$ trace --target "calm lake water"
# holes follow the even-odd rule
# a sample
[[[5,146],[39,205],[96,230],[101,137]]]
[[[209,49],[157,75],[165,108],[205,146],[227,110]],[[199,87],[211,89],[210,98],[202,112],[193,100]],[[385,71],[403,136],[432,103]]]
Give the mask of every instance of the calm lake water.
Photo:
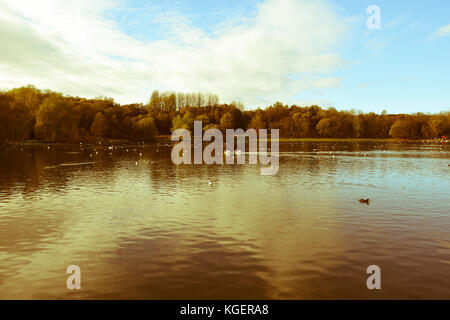
[[[7,299],[133,299],[332,299],[427,298],[450,299],[450,146],[436,144],[372,142],[286,142],[280,144],[280,169],[276,176],[260,176],[260,165],[173,165],[170,158],[171,145],[121,145],[110,151],[107,145],[0,146],[0,299]],[[377,264],[381,268],[382,290],[369,291],[366,286],[366,267]],[[66,267],[77,264],[81,269],[81,291],[66,289]],[[359,198],[371,198],[370,205],[358,203]],[[87,162],[83,165],[66,165]]]

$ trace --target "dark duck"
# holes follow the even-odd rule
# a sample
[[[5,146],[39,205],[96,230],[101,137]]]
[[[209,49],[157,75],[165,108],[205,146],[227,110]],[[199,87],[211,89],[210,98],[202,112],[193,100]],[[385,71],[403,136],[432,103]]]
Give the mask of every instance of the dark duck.
[[[369,205],[370,201],[370,199],[360,199],[359,202],[362,203]]]

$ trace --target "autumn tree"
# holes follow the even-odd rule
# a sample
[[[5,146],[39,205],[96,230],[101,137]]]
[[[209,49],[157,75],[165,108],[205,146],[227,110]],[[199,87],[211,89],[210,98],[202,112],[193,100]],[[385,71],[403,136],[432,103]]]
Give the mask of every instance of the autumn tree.
[[[389,135],[394,138],[409,138],[410,134],[407,121],[403,119],[399,119],[393,124],[390,130]]]
[[[10,140],[11,136],[12,128],[11,129],[12,117],[12,111],[10,107],[11,99],[8,95],[5,94],[0,92],[0,142],[3,142],[7,140]]]
[[[190,112],[187,112],[183,115],[178,115],[173,119],[172,124],[172,131],[173,131],[180,128],[185,129],[191,131],[193,130],[194,115]]]
[[[337,123],[334,119],[330,118],[325,118],[320,120],[316,127],[316,129],[319,135],[324,138],[330,138],[336,136],[339,128]]]
[[[160,91],[156,90],[154,92],[153,90],[148,106],[149,104],[149,108],[152,109],[159,111],[160,111],[160,97],[159,92]]]
[[[220,121],[220,125],[221,125],[223,129],[233,129],[234,127],[234,119],[233,115],[229,112],[226,112],[222,117]]]
[[[157,130],[154,119],[150,117],[146,116],[142,117],[137,118],[135,123],[134,124],[135,135],[134,137],[136,140],[136,138],[140,140],[152,140],[157,134]]]
[[[91,134],[95,137],[103,138],[106,135],[107,131],[107,123],[106,119],[102,113],[98,112],[95,117],[94,121],[90,129]]]
[[[116,104],[112,98],[100,97],[93,99],[65,96],[49,91],[42,91],[30,86],[0,92],[0,141],[20,141],[37,138],[46,141],[70,141],[92,137],[120,139],[151,139],[157,134],[169,135],[173,130],[180,128],[192,130],[194,119],[202,121],[204,129],[210,128],[279,129],[282,137],[372,138],[386,138],[431,139],[450,135],[450,111],[437,114],[406,114],[395,115],[384,112],[380,114],[351,111],[338,111],[334,108],[325,109],[316,105],[303,107],[295,105],[290,106],[277,102],[265,109],[244,110],[242,103],[219,104],[219,96],[209,93],[182,93],[153,91],[147,106],[140,103],[124,105]]]
[[[78,136],[78,127],[80,116],[74,112],[73,103],[59,94],[52,94],[52,95],[44,99],[37,112],[35,129],[38,137],[45,141],[68,141],[76,139]]]
[[[267,128],[267,123],[264,115],[262,111],[258,111],[260,112],[257,112],[250,122],[251,123],[247,126],[250,128],[252,128],[256,130],[263,129]]]

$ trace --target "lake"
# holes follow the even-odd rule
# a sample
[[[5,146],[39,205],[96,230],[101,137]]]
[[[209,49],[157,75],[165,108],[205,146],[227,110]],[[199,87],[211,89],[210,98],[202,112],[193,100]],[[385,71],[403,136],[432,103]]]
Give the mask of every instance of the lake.
[[[260,176],[260,165],[173,165],[170,156],[172,147],[167,143],[117,145],[110,151],[109,144],[0,146],[0,299],[394,299],[450,299],[450,148],[448,144],[332,141],[280,142],[280,161],[278,174],[271,176]],[[81,267],[81,290],[68,290],[66,269],[70,264]],[[366,268],[377,264],[381,269],[381,290],[368,290]],[[359,198],[371,198],[370,204],[359,203]]]

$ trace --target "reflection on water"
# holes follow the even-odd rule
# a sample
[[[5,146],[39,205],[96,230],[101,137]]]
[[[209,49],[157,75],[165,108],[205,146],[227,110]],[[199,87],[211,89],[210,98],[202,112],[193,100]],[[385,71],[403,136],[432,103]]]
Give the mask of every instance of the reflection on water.
[[[103,145],[15,146],[0,146],[0,299],[56,298],[223,299],[408,298],[450,298],[450,206],[448,200],[450,181],[450,147],[443,145],[339,142],[285,142],[280,145],[280,170],[276,176],[260,176],[259,165],[173,165],[170,159],[171,146],[162,144],[118,146],[112,150]],[[82,273],[82,291],[67,291],[65,270],[70,264],[80,265]],[[366,286],[366,268],[373,264],[380,265],[382,273],[382,291],[369,291]],[[371,198],[370,205],[359,203],[360,198]]]

